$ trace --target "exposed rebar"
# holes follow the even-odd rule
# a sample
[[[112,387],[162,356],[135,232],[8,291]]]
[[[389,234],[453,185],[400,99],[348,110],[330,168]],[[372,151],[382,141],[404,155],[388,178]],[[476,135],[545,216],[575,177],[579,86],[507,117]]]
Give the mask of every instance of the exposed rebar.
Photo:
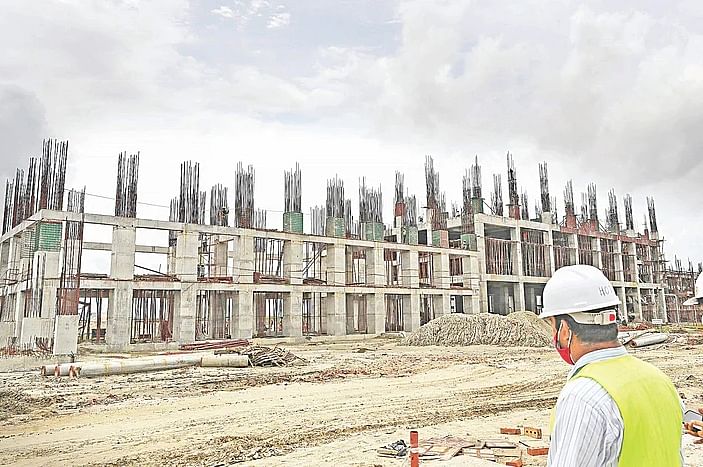
[[[229,219],[228,196],[228,188],[220,184],[218,184],[211,187],[210,204],[210,225],[224,226],[228,226]]]
[[[139,164],[139,152],[128,156],[126,152],[120,152],[118,158],[118,162],[117,179],[115,201],[115,216],[134,218],[136,217],[137,201],[138,168]]]
[[[634,230],[634,224],[632,206],[632,198],[630,194],[626,194],[624,198],[625,220],[625,226],[626,230]]]
[[[654,198],[647,197],[647,202],[650,228],[652,233],[657,233],[658,231],[655,206],[654,203]]]
[[[248,165],[245,172],[242,162],[238,162],[235,173],[235,214],[234,227],[251,228],[254,226],[254,195],[255,173],[252,165]]]
[[[284,172],[284,212],[301,212],[301,198],[302,194],[301,187],[301,171],[297,162],[295,168],[296,169]]]
[[[551,200],[549,192],[548,175],[547,163],[545,162],[539,164],[540,187],[541,199],[541,212],[551,212],[552,209],[551,204]]]
[[[339,218],[345,217],[344,182],[336,174],[333,179],[329,179],[327,185],[326,210],[326,215],[330,217]]]
[[[500,174],[493,174],[494,185],[494,189],[491,195],[491,208],[494,215],[501,216],[503,215],[502,183],[501,176]]]

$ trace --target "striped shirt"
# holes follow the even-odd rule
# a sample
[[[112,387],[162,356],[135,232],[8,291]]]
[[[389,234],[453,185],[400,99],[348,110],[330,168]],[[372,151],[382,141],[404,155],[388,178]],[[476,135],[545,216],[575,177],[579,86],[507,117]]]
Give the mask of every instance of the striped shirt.
[[[557,401],[555,422],[548,459],[548,467],[613,467],[617,466],[623,439],[624,422],[616,403],[601,385],[589,378],[570,379],[579,369],[589,363],[626,355],[627,351],[622,346],[594,351],[584,355],[578,360],[569,373],[566,384],[562,390]],[[684,466],[683,453],[681,449],[681,465]]]

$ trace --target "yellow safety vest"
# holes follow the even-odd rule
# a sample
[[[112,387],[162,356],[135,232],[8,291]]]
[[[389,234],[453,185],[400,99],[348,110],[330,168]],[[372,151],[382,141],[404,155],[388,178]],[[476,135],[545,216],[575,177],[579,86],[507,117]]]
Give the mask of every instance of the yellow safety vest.
[[[680,451],[682,431],[682,413],[677,391],[669,378],[655,366],[629,355],[612,358],[587,364],[571,379],[589,378],[600,384],[614,400],[622,416],[624,429],[622,445],[618,463],[619,467],[631,467],[654,466],[659,467],[680,466]],[[554,417],[552,417],[552,433],[554,424]]]

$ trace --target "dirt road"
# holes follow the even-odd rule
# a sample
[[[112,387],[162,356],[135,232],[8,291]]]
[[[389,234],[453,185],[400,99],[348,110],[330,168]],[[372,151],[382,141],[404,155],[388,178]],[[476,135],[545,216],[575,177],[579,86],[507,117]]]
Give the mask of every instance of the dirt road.
[[[233,369],[193,368],[155,373],[72,380],[39,377],[37,371],[0,374],[0,464],[26,465],[226,465],[243,461],[244,465],[347,465],[351,466],[402,465],[402,461],[377,457],[375,447],[405,437],[411,428],[419,428],[421,437],[447,434],[495,437],[498,426],[522,423],[546,427],[550,410],[562,385],[567,368],[551,349],[503,348],[483,346],[460,348],[408,348],[386,338],[353,343],[291,346],[287,347],[310,362],[305,366],[269,369]],[[666,349],[638,351],[637,355],[661,367],[674,381],[689,407],[703,406],[703,372],[700,368],[701,345],[677,344]],[[703,447],[686,446],[686,455],[690,465],[703,465]],[[544,458],[528,458],[528,465],[544,465]]]

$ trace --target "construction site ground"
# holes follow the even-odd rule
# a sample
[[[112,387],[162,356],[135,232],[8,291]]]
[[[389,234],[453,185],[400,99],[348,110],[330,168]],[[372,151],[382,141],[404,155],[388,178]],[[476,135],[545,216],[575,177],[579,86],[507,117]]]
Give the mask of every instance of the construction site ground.
[[[505,348],[490,346],[450,347],[405,347],[394,338],[377,338],[360,341],[290,345],[285,347],[308,361],[308,365],[277,368],[191,368],[157,372],[78,379],[41,377],[36,368],[0,373],[0,465],[224,465],[279,466],[283,465],[406,466],[408,460],[379,457],[376,448],[404,437],[407,442],[410,429],[419,429],[420,439],[445,435],[479,438],[497,438],[500,426],[533,425],[547,430],[549,416],[568,369],[552,348]],[[638,356],[658,366],[671,377],[689,408],[703,407],[703,372],[700,365],[703,346],[686,337],[668,345],[632,351]],[[693,445],[686,435],[684,445],[687,465],[703,465],[703,445]],[[424,465],[473,465],[465,455],[452,462],[430,461]],[[545,466],[547,457],[524,456],[525,465]],[[81,355],[81,360],[98,360],[103,355]],[[8,359],[0,360],[0,368],[12,366]]]

